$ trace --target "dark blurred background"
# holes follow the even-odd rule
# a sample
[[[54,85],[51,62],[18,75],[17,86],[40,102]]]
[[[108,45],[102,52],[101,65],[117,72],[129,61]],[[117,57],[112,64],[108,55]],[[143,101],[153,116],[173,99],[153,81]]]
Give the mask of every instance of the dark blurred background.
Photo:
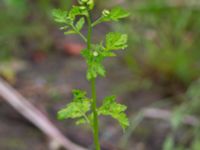
[[[101,129],[100,133],[103,150],[200,150],[200,79],[200,0],[108,0],[104,1],[100,0],[96,0],[96,4],[95,9],[92,15],[94,20],[98,17],[103,9],[119,5],[127,9],[132,14],[129,18],[115,24],[105,23],[96,27],[94,32],[93,39],[95,41],[101,40],[107,32],[112,31],[124,32],[129,34],[129,47],[126,51],[120,52],[117,58],[106,60],[105,64],[108,71],[106,79],[98,79],[97,83],[98,97],[100,103],[102,98],[109,94],[114,94],[118,95],[118,101],[129,106],[127,112],[130,119],[130,126],[124,134],[115,121],[110,118],[101,118]],[[57,8],[68,9],[77,1],[67,0],[0,0],[0,76],[4,79],[41,111],[60,129],[65,136],[75,143],[84,147],[89,147],[92,143],[92,137],[89,129],[85,126],[75,126],[72,120],[60,122],[56,120],[56,112],[67,103],[71,101],[71,92],[73,88],[78,88],[90,90],[88,83],[85,78],[86,65],[80,55],[80,51],[85,46],[78,36],[64,36],[58,25],[54,24],[51,14],[52,9]],[[46,136],[32,124],[30,123],[2,99],[0,99],[0,150],[54,150]],[[87,32],[85,27],[83,33]]]

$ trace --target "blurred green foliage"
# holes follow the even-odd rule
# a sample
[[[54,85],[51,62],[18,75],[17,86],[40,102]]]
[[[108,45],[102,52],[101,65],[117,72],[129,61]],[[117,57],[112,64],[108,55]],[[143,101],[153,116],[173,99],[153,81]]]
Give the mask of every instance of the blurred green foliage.
[[[124,58],[128,66],[136,73],[140,76],[142,75],[154,80],[161,80],[165,82],[172,80],[183,83],[183,84],[187,85],[199,76],[200,76],[200,50],[199,52],[200,44],[200,29],[199,31],[200,23],[200,12],[199,7],[195,7],[191,5],[187,4],[181,3],[181,5],[176,3],[178,1],[172,1],[165,0],[161,1],[155,0],[150,1],[144,0],[138,1],[134,1],[129,0],[127,5],[132,13],[132,17],[129,22],[123,24],[119,24],[116,26],[117,30],[128,30],[130,38],[130,46],[128,54]]]
[[[163,150],[199,150],[200,146],[200,126],[199,122],[200,116],[199,118],[200,96],[200,80],[196,80],[198,81],[193,82],[189,88],[184,96],[185,97],[185,101],[180,105],[174,108],[174,111],[171,120],[171,126],[172,128],[171,133],[166,139],[163,146]],[[189,121],[193,122],[193,126],[189,127],[186,127],[183,120],[187,118],[185,117],[190,115],[196,118],[195,122],[194,119]],[[178,134],[182,135],[177,138]]]
[[[38,0],[34,1],[30,0],[2,0],[0,3],[0,61],[10,59],[14,55],[18,54],[19,51],[23,52],[22,50],[30,49],[37,50],[48,50],[52,43],[52,36],[51,36],[48,28],[52,27],[49,25],[51,19],[50,14],[51,10],[55,5],[65,7],[65,9],[71,5],[71,0],[62,0],[58,1],[50,0]]]
[[[13,64],[19,64],[19,60],[16,60],[17,57],[26,56],[31,56],[31,53],[35,51],[47,51],[51,50],[51,45],[52,47],[54,41],[53,37],[51,15],[51,10],[56,6],[61,8],[66,9],[71,6],[72,0],[58,0],[60,1],[52,0],[1,0],[0,3],[0,63],[0,75],[7,79],[10,82],[14,83],[16,73],[18,69],[13,68]]]
[[[170,85],[175,84],[181,84],[184,88],[188,89],[186,93],[180,93],[183,95],[174,95],[172,96],[179,97],[181,102],[174,106],[174,102],[171,106],[173,109],[173,113],[171,119],[171,132],[167,135],[163,145],[163,150],[200,150],[200,128],[199,123],[193,126],[188,127],[182,122],[187,115],[195,116],[197,120],[199,120],[200,110],[199,112],[200,104],[200,84],[199,80],[200,74],[200,29],[200,6],[197,1],[192,1],[176,0],[172,1],[168,0],[150,0],[152,1],[144,0],[126,0],[123,4],[128,7],[131,14],[131,19],[121,24],[114,26],[115,30],[124,31],[129,33],[129,45],[128,53],[122,58],[125,60],[126,64],[133,72],[137,80],[140,76],[150,80],[154,83],[162,83],[161,87],[167,87],[164,89],[170,89]],[[174,97],[169,98],[174,100]],[[174,90],[178,90],[176,87]]]

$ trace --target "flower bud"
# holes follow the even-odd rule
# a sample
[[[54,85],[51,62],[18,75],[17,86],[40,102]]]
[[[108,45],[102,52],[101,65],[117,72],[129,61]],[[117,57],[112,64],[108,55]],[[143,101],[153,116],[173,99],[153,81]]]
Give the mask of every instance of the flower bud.
[[[87,4],[91,10],[92,9],[94,8],[94,0],[88,0]]]
[[[85,10],[87,8],[85,6],[81,6],[79,7],[81,10]]]
[[[88,7],[89,9],[93,9],[94,5],[94,0],[80,0],[77,2],[81,5],[89,6]]]
[[[79,4],[84,4],[88,2],[88,0],[79,0],[79,2],[78,0]]]
[[[109,10],[103,10],[103,13],[102,11],[103,16],[107,16],[111,13],[110,12]]]
[[[93,56],[97,57],[99,55],[98,52],[94,51],[93,54]]]

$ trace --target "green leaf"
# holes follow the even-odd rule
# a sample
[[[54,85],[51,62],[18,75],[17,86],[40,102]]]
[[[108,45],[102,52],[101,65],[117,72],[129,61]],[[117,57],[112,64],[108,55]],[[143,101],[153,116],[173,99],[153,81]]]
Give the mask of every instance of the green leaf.
[[[83,6],[73,6],[71,10],[70,9],[68,17],[72,20],[74,20],[76,16],[81,15],[86,16],[88,13],[85,7]]]
[[[93,124],[93,113],[91,112],[92,113],[88,113],[87,118],[87,120],[83,117],[79,119],[76,121],[76,125],[81,125],[82,124],[89,123],[92,128]]]
[[[120,104],[116,102],[116,97],[114,96],[109,96],[104,99],[103,104],[98,110],[98,114],[101,115],[109,115],[113,117],[114,119],[118,120],[118,121],[123,129],[125,129],[129,126],[129,122],[127,117],[124,111],[128,108],[124,105]]]
[[[83,102],[72,102],[69,104],[68,104],[66,108],[62,109],[58,112],[58,119],[61,120],[70,118],[74,119],[75,118],[79,118],[83,116],[84,114],[90,110],[90,103],[87,101]]]
[[[52,16],[54,17],[54,21],[60,23],[66,23],[68,19],[67,18],[68,14],[67,11],[64,11],[60,9],[55,9],[54,11],[53,9]]]
[[[85,122],[87,121],[83,118],[80,119],[76,121],[76,125],[79,125],[87,123]]]
[[[74,90],[72,91],[74,98],[73,102],[74,101],[76,101],[80,102],[84,100],[88,100],[86,96],[86,92],[84,91],[78,90]]]
[[[119,21],[121,19],[128,17],[130,15],[127,11],[120,7],[116,7],[110,10],[111,11],[107,10],[103,10],[102,15],[100,18],[95,21],[92,25],[93,27],[97,25],[98,24],[103,23],[101,22],[115,21]]]
[[[105,76],[105,72],[106,72],[103,65],[99,63],[94,63],[96,62],[89,64],[88,66],[87,75],[87,79],[90,80],[95,78],[99,75],[103,77]]]
[[[87,116],[86,114],[90,109],[91,104],[90,101],[91,100],[86,97],[86,92],[78,90],[74,90],[73,93],[74,98],[72,102],[70,103],[64,108],[59,111],[58,112],[57,116],[59,117],[57,118],[61,120],[70,118],[73,119],[78,118],[76,119],[84,118],[87,123],[87,121],[85,117]],[[79,122],[80,124],[80,119]]]
[[[79,31],[82,29],[85,23],[85,19],[83,18],[81,18],[76,24],[76,29]]]
[[[102,43],[97,45],[92,45],[92,46],[91,50],[86,49],[82,51],[82,55],[86,60],[88,68],[87,73],[87,79],[90,80],[97,77],[99,75],[103,77],[104,77],[106,72],[104,66],[102,64],[103,60],[108,57],[112,57],[116,55],[112,52],[105,49],[105,47],[103,47]]]
[[[101,45],[103,44],[98,44],[100,45],[92,45],[92,49],[90,50],[86,49],[82,51],[82,55],[86,60],[88,68],[87,71],[87,79],[90,80],[97,77],[99,75],[103,77],[104,77],[106,72],[104,66],[102,65],[102,61],[108,56],[112,56],[115,54],[110,53],[107,51],[105,51],[105,48]]]
[[[122,19],[128,17],[130,15],[127,11],[120,7],[116,7],[114,8],[109,12],[111,13],[107,13],[107,15],[103,13],[104,17],[104,19],[102,20],[107,21],[111,21],[109,20],[114,21],[119,21],[117,20]]]
[[[128,36],[125,34],[124,34],[113,32],[109,33],[106,35],[106,50],[114,50],[123,49],[127,48],[127,44]]]

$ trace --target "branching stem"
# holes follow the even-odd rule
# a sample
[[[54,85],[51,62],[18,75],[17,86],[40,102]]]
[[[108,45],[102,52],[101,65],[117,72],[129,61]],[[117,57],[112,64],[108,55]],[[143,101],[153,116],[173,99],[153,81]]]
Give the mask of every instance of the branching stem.
[[[101,21],[103,17],[98,18],[96,21],[95,20],[92,24],[92,27],[96,26],[97,24],[101,23]]]
[[[78,34],[80,35],[80,37],[85,41],[83,42],[87,42],[87,38],[79,31],[78,31],[74,25],[71,25],[72,29]]]
[[[89,82],[91,82],[91,86],[92,98],[92,105],[93,121],[93,133],[95,148],[95,150],[100,150],[99,135],[99,124],[98,119],[97,108],[97,104],[96,87],[96,79],[94,78]],[[88,13],[87,19],[88,25],[88,32],[87,43],[87,47],[90,51],[91,50],[92,36],[92,26],[90,14]]]

